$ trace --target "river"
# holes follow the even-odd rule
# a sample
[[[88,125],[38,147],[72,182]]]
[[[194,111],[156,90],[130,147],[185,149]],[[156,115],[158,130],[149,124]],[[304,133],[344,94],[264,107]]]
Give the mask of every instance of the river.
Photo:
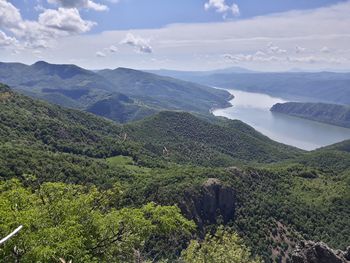
[[[280,98],[274,97],[264,94],[248,92],[230,89],[229,92],[236,97],[230,102],[233,106],[228,108],[215,110],[213,114],[217,116],[223,116],[232,119],[237,119],[242,121],[253,127],[260,132],[272,139],[279,142],[297,147],[306,150],[313,150],[320,147],[336,143],[345,140],[350,139],[350,129],[344,128],[286,115],[284,114],[270,112],[270,108],[276,103],[282,103],[287,101]]]

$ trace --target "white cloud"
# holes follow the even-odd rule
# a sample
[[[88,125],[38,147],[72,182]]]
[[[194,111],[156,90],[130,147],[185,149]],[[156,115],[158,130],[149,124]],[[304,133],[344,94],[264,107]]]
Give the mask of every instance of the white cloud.
[[[4,32],[0,30],[0,47],[8,46],[12,46],[17,44],[17,40],[15,38],[7,36]]]
[[[39,23],[44,26],[75,34],[78,33],[83,33],[89,31],[96,23],[90,21],[86,21],[81,18],[79,13],[77,9],[73,8],[65,9],[67,8],[59,8],[58,10],[48,9],[39,15]]]
[[[279,47],[275,45],[271,42],[268,45],[268,53],[273,54],[286,54],[287,52],[287,50],[283,49],[282,49]]]
[[[283,58],[275,56],[265,56],[266,54],[263,55],[257,52],[254,54],[238,54],[234,55],[230,54],[226,54],[223,56],[225,59],[237,64],[247,62],[266,62],[281,61],[285,60]]]
[[[304,48],[298,45],[296,45],[295,50],[295,51],[297,54],[305,52],[306,48]]]
[[[308,56],[304,57],[288,57],[286,58],[288,62],[305,63],[312,63],[310,64],[317,63],[319,61],[321,61],[321,59],[314,56]],[[323,58],[322,60],[324,60]]]
[[[266,56],[266,53],[259,50],[260,51],[258,51],[254,54],[257,56]]]
[[[326,46],[325,46],[323,47],[322,47],[320,51],[323,53],[330,53],[330,49]]]
[[[52,4],[56,4],[61,6],[65,8],[75,8],[79,9],[81,8],[92,9],[96,11],[104,11],[108,10],[108,7],[105,5],[100,4],[95,2],[91,0],[48,0],[48,2]]]
[[[145,39],[139,36],[136,36],[130,33],[128,33],[125,38],[121,41],[121,44],[124,44],[135,47],[138,52],[145,53],[152,53],[153,51],[152,47],[150,45],[150,41],[149,39]]]
[[[82,20],[78,10],[74,8],[58,8],[57,10],[51,9],[45,9],[40,13],[37,21],[23,19],[18,9],[8,1],[0,0],[0,28],[5,32],[9,32],[12,36],[7,37],[18,39],[18,47],[35,49],[38,48],[49,48],[49,43],[58,38],[89,31],[95,24],[94,22]]]
[[[322,63],[335,64],[339,64],[346,61],[343,59],[331,57],[333,58],[314,56],[289,57],[291,56],[284,57],[272,55],[273,56],[264,56],[257,52],[254,54],[238,54],[234,55],[230,54],[224,54],[223,56],[226,60],[236,64],[249,63],[261,63],[276,62],[286,64],[311,64]]]
[[[2,0],[0,0],[0,28],[12,29],[16,28],[20,28],[22,23],[22,18],[18,9],[13,5],[9,2]]]
[[[112,45],[109,47],[109,51],[112,53],[114,53],[118,51],[118,48],[116,46]]]
[[[237,16],[241,13],[240,12],[238,5],[234,3],[230,6],[227,4],[226,4],[225,0],[208,0],[210,1],[206,2],[204,6],[205,10],[214,9],[215,9],[216,12],[224,14],[224,18],[225,16],[226,18],[227,14],[231,14],[235,16]]]
[[[40,12],[45,11],[45,9],[41,4],[37,4],[34,8],[35,11]]]
[[[106,57],[106,54],[101,51],[97,51],[96,54],[97,57]]]

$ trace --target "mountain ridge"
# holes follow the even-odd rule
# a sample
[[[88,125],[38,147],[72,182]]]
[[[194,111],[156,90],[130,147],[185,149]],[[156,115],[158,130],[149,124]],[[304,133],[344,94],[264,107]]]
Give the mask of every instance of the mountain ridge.
[[[230,94],[225,91],[219,90],[201,85],[156,75],[132,69],[120,68],[113,71],[92,72],[72,64],[53,64],[43,61],[39,61],[31,65],[16,63],[0,63],[0,81],[9,85],[27,95],[43,99],[47,101],[67,107],[85,110],[92,110],[96,113],[119,122],[128,121],[136,120],[143,116],[147,116],[157,111],[166,110],[185,110],[210,115],[210,109],[214,107],[224,107],[229,105]],[[123,94],[136,102],[127,104],[116,99]],[[119,105],[120,110],[129,114],[125,118],[121,118],[115,112]],[[96,108],[101,105],[101,109]]]
[[[314,103],[288,102],[286,103],[280,103],[276,104],[271,108],[271,112],[275,112],[316,121],[348,128],[350,128],[350,107],[342,105],[321,103]]]

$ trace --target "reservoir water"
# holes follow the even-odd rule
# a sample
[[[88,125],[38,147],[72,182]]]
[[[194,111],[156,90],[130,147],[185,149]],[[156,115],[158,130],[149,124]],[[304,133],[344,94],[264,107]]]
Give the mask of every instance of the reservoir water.
[[[215,116],[223,116],[232,119],[237,119],[246,123],[273,140],[307,150],[311,150],[345,140],[350,139],[350,129],[340,127],[321,123],[277,113],[270,112],[270,108],[276,103],[287,102],[280,98],[274,97],[264,94],[254,93],[230,89],[229,92],[236,97],[230,103],[234,106],[223,109],[218,109],[213,112]]]

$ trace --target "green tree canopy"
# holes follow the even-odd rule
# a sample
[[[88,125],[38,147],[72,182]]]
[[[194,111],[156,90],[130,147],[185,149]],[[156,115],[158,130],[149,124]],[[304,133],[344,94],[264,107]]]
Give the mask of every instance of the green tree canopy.
[[[192,222],[185,219],[181,214],[179,208],[172,206],[160,206],[153,203],[149,203],[140,208],[127,208],[117,209],[113,208],[118,202],[121,188],[117,185],[112,189],[105,191],[99,191],[96,187],[89,188],[76,185],[69,185],[61,183],[45,183],[36,190],[24,187],[16,180],[0,182],[0,237],[5,236],[19,225],[23,225],[21,232],[0,247],[0,262],[12,262],[16,260],[23,262],[58,262],[59,258],[76,262],[134,262],[135,257],[144,258],[150,255],[155,256],[161,256],[162,249],[170,249],[166,247],[158,247],[156,241],[163,240],[162,244],[173,245],[172,241],[188,240],[195,226]]]
[[[234,232],[226,231],[221,227],[217,231],[214,235],[208,234],[203,242],[199,242],[196,240],[192,240],[190,244],[186,250],[182,254],[182,258],[185,263],[252,263],[261,263],[260,259],[252,257],[250,251],[244,244],[241,238]]]

